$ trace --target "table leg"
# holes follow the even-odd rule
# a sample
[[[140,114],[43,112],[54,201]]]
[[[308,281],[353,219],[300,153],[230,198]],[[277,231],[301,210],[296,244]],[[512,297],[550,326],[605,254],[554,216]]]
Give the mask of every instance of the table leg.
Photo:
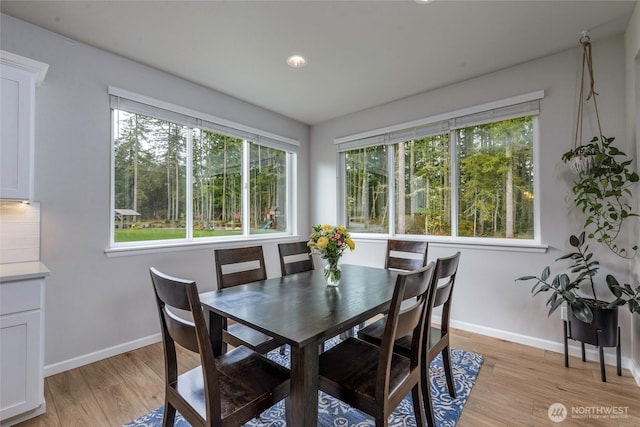
[[[311,343],[301,348],[291,345],[291,369],[290,410],[287,414],[287,425],[305,427],[317,427],[318,417],[318,343]]]
[[[213,351],[215,356],[218,356],[222,354],[226,353],[226,344],[223,340],[223,329],[226,329],[226,318],[219,315],[212,311],[209,311],[209,337],[212,344]]]

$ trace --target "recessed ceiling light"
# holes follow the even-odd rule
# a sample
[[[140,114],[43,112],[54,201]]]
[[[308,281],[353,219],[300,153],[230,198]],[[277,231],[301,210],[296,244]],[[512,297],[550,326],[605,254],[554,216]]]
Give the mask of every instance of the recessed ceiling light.
[[[415,3],[420,4],[427,4],[432,2],[435,0],[414,0]]]
[[[286,61],[288,65],[294,68],[298,68],[302,67],[306,65],[307,61],[303,56],[298,55],[294,55],[287,58],[287,61]]]

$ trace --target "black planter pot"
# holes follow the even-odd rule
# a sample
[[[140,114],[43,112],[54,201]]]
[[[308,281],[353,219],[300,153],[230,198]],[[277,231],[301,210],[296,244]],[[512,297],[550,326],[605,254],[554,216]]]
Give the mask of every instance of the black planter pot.
[[[618,340],[618,307],[611,308],[601,307],[596,307],[589,305],[593,314],[593,319],[591,323],[586,323],[576,318],[569,305],[568,310],[569,338],[589,344],[597,346],[610,347],[616,347]]]
[[[618,307],[613,308],[601,307],[588,303],[593,315],[593,319],[591,323],[584,322],[576,318],[573,313],[570,306],[568,306],[567,313],[567,320],[564,321],[564,345],[565,367],[569,367],[568,343],[568,339],[576,340],[581,342],[582,358],[582,362],[586,361],[585,352],[585,344],[590,344],[598,347],[599,352],[601,376],[602,381],[606,383],[606,375],[604,361],[604,347],[616,347],[617,376],[621,376],[621,360],[620,329],[618,325]]]

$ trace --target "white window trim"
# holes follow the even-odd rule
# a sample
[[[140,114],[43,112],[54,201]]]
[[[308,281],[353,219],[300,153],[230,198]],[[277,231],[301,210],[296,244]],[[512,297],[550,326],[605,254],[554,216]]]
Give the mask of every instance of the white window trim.
[[[300,143],[296,140],[237,123],[204,113],[116,87],[108,86],[108,95],[148,105],[149,107],[161,109],[196,119],[195,123],[181,123],[188,128],[187,139],[186,167],[188,176],[185,195],[187,212],[192,212],[192,186],[193,182],[192,135],[191,128],[196,127],[203,121],[207,122],[203,129],[213,126],[220,129],[225,128],[247,134],[250,139],[243,138],[243,152],[242,193],[243,200],[242,209],[243,218],[249,218],[249,142],[284,151],[288,176],[285,191],[285,198],[287,205],[287,223],[285,231],[268,234],[251,234],[248,222],[243,220],[242,235],[226,236],[211,238],[193,238],[193,215],[186,215],[186,237],[179,239],[140,241],[132,242],[115,242],[115,216],[110,214],[109,245],[103,250],[108,256],[112,256],[162,252],[177,250],[188,250],[197,247],[234,247],[240,242],[266,242],[276,240],[283,241],[291,239],[297,240],[297,230],[296,173],[297,153]],[[116,133],[112,108],[111,113],[110,168],[110,213],[115,211],[115,167],[114,144]]]
[[[452,191],[451,199],[452,205],[451,236],[438,236],[394,233],[395,205],[394,173],[389,173],[389,233],[363,233],[351,232],[352,238],[367,241],[392,238],[396,239],[427,240],[437,246],[447,246],[477,248],[493,250],[513,249],[529,252],[545,252],[549,246],[542,243],[540,196],[536,193],[539,187],[539,153],[540,149],[539,130],[539,118],[537,114],[533,118],[534,136],[533,147],[534,177],[533,184],[535,197],[534,202],[534,239],[516,239],[457,236],[457,191]],[[344,152],[353,148],[351,143],[360,140],[368,139],[377,146],[388,142],[382,135],[446,121],[451,121],[450,132],[454,137],[450,141],[451,167],[451,179],[457,188],[458,170],[455,137],[455,119],[462,117],[533,101],[538,101],[544,98],[544,91],[541,90],[428,117],[346,136],[335,139],[338,170],[337,174],[339,195],[337,217],[342,223],[346,223],[346,215],[345,196],[346,192],[345,159]],[[387,163],[393,165],[394,151],[389,149]],[[500,117],[495,121],[508,119],[510,117]]]

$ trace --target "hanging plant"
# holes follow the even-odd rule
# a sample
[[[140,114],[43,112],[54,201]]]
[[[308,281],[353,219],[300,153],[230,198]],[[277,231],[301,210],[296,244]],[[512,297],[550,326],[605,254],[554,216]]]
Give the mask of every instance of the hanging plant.
[[[580,171],[574,181],[572,189],[575,204],[586,214],[584,229],[590,229],[589,238],[595,238],[598,242],[603,243],[619,256],[626,258],[633,258],[638,250],[638,245],[634,243],[630,250],[616,245],[616,240],[621,232],[624,221],[629,218],[638,216],[633,210],[630,204],[632,197],[631,187],[639,181],[639,175],[631,169],[632,160],[627,158],[625,153],[621,151],[613,145],[614,138],[594,137],[589,144],[583,146],[593,159],[591,168],[587,171]],[[567,162],[576,157],[576,150],[571,150],[563,155],[562,159]]]
[[[602,133],[597,105],[595,87],[595,81],[593,71],[591,46],[590,39],[584,31],[579,41],[583,48],[582,63],[582,67],[580,81],[580,88],[577,105],[576,128],[573,149],[563,155],[563,160],[568,163],[573,173],[577,175],[589,173],[597,164],[597,148],[593,147],[593,143],[585,145],[582,144],[582,136],[584,105],[591,99],[593,103],[596,114],[599,134],[602,140]],[[585,75],[587,71],[589,73],[590,83],[590,90],[584,103],[582,101],[585,90]]]
[[[562,160],[570,165],[571,170],[576,174],[572,189],[575,204],[586,214],[584,228],[592,230],[588,237],[606,245],[614,253],[624,258],[633,258],[638,250],[638,245],[633,243],[630,249],[618,246],[615,241],[620,235],[624,221],[631,217],[638,217],[631,207],[632,193],[631,189],[639,179],[638,173],[632,169],[632,160],[623,152],[613,145],[614,139],[603,136],[596,99],[595,84],[592,61],[591,44],[588,36],[584,32],[579,41],[583,47],[582,70],[575,139],[573,149],[563,154]],[[599,134],[587,144],[578,144],[582,137],[582,128],[584,84],[585,71],[589,71],[590,87],[585,103],[592,100],[596,116]]]

